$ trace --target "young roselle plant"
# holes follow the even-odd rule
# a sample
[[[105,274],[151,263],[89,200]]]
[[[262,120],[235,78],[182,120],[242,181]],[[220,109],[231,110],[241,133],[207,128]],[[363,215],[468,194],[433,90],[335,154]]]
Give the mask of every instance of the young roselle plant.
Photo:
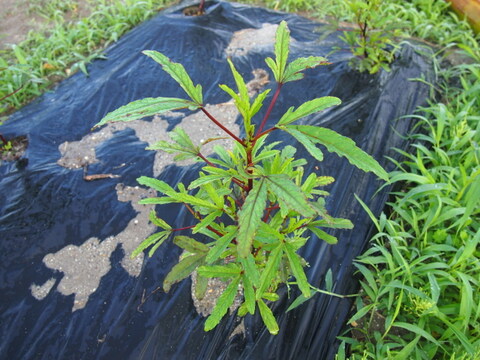
[[[294,159],[296,149],[289,145],[283,146],[278,142],[268,143],[267,138],[273,131],[285,131],[298,140],[315,159],[322,161],[323,155],[317,144],[323,145],[330,151],[346,157],[352,164],[365,171],[371,171],[384,180],[388,180],[388,174],[373,158],[357,147],[353,141],[329,129],[313,126],[294,124],[301,118],[341,103],[338,98],[326,96],[308,101],[296,108],[290,107],[273,127],[264,129],[282,88],[286,83],[302,79],[305,69],[327,64],[326,58],[313,56],[288,62],[290,34],[286,22],[281,22],[276,32],[275,59],[267,58],[266,63],[273,73],[276,83],[276,90],[258,127],[252,119],[262,107],[270,90],[259,93],[254,99],[250,99],[245,81],[236,69],[232,61],[228,60],[236,85],[236,91],[225,85],[219,86],[232,97],[243,119],[245,138],[239,138],[208,112],[204,105],[201,85],[195,85],[181,64],[175,63],[159,52],[143,51],[157,63],[186,91],[189,99],[171,98],[148,98],[132,102],[106,115],[96,126],[115,121],[130,121],[172,110],[187,109],[201,111],[230,137],[234,143],[232,152],[216,145],[216,157],[207,158],[182,129],[177,127],[169,135],[172,142],[161,141],[147,149],[176,154],[175,160],[195,159],[205,163],[197,179],[186,185],[178,183],[175,188],[160,180],[143,176],[137,182],[157,190],[162,196],[141,200],[142,204],[157,204],[182,203],[192,215],[193,224],[186,228],[174,229],[153,212],[149,219],[162,230],[145,239],[131,256],[137,255],[148,248],[150,257],[161,244],[177,231],[190,229],[193,234],[202,234],[211,239],[205,244],[187,236],[175,236],[173,242],[184,250],[181,260],[171,270],[164,280],[163,289],[168,292],[172,285],[188,277],[193,271],[197,270],[197,288],[206,288],[207,278],[219,278],[229,283],[218,299],[215,307],[205,323],[205,331],[213,329],[226,313],[236,297],[239,287],[243,288],[243,302],[238,311],[238,315],[254,314],[258,310],[270,333],[275,334],[280,330],[266,301],[276,301],[279,297],[276,292],[280,284],[297,285],[302,294],[295,303],[300,304],[318,290],[309,284],[304,269],[306,262],[298,253],[313,233],[319,238],[333,245],[338,240],[325,232],[323,228],[353,228],[349,220],[330,216],[325,209],[325,198],[328,194],[322,187],[334,181],[332,177],[304,173],[305,159]]]

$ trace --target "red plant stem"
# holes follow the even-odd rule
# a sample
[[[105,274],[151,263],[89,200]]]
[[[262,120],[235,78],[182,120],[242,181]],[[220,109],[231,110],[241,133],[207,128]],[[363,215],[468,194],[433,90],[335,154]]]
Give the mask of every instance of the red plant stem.
[[[199,152],[197,154],[198,158],[199,157],[208,165],[212,167],[216,167],[216,165],[215,165],[208,160],[204,155]]]
[[[253,141],[253,145],[255,145],[256,141],[261,137],[264,135],[269,133],[273,131],[278,129],[277,127],[273,127],[271,128],[270,128],[262,132],[257,134],[254,139]]]
[[[258,133],[259,135],[262,131],[267,121],[276,102],[280,93],[280,91],[283,85],[283,83],[277,83],[277,88],[273,96],[266,113],[257,131],[257,136],[254,138],[258,138]]]
[[[5,137],[1,134],[0,133],[0,138],[2,142],[3,142],[5,146],[8,145],[8,142]]]
[[[180,228],[172,229],[169,231],[173,232],[185,230],[190,229],[196,226],[197,225],[191,225],[189,226]]]
[[[266,208],[267,211],[262,221],[266,223],[268,221],[268,217],[269,218],[272,211],[272,210],[279,209],[280,207],[279,205],[276,205],[272,206]]]
[[[236,141],[240,143],[241,145],[245,147],[245,142],[239,138],[224,126],[217,120],[203,107],[201,107],[202,112],[219,127]]]

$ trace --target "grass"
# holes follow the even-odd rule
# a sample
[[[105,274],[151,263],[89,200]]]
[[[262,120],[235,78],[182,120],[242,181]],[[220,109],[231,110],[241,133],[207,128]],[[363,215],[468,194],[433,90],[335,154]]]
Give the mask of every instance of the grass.
[[[480,183],[480,105],[478,99],[480,92],[480,52],[478,40],[467,24],[450,11],[445,1],[411,1],[389,0],[382,3],[385,12],[395,14],[396,25],[406,35],[434,44],[440,63],[438,67],[439,83],[433,88],[441,100],[418,110],[414,116],[419,120],[411,148],[401,152],[403,157],[392,174],[396,189],[391,195],[388,212],[372,218],[377,230],[367,250],[356,260],[362,295],[356,298],[353,312],[337,355],[337,359],[451,359],[472,360],[480,358],[480,296],[478,290],[480,279],[480,219],[479,215]],[[0,55],[0,68],[4,68],[0,85],[0,98],[21,89],[0,106],[0,111],[5,113],[21,106],[50,87],[54,81],[78,70],[86,72],[85,64],[102,54],[101,47],[114,41],[136,24],[149,17],[164,5],[166,1],[99,1],[89,17],[72,23],[64,20],[64,13],[76,8],[74,0],[55,0],[48,6],[40,0],[35,0],[44,15],[52,24],[48,33],[31,33],[26,41]],[[332,0],[276,0],[254,1],[246,1],[285,11],[306,11],[310,17],[332,19],[336,22],[353,20],[345,3]],[[453,53],[462,55],[467,61],[454,67],[442,60]]]
[[[109,44],[119,39],[121,35],[155,14],[165,5],[166,0],[102,0],[88,2],[90,16],[82,18],[75,14],[75,9],[78,9],[78,2],[73,0],[63,0],[47,1],[35,0],[30,3],[30,11],[38,13],[48,20],[49,26],[43,31],[31,31],[28,35],[26,40],[6,50],[0,51],[0,70],[2,75],[0,82],[0,114],[0,122],[8,114],[24,105],[47,90],[53,84],[79,70],[88,75],[86,65],[93,60],[103,57],[102,50]],[[69,17],[65,16],[66,12],[74,13]]]

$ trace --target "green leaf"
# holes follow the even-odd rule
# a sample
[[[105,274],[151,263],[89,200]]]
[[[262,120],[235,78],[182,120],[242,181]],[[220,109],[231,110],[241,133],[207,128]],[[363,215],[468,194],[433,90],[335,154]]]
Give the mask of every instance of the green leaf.
[[[306,136],[302,133],[294,129],[287,127],[278,127],[281,129],[285,131],[294,137],[297,141],[301,143],[305,148],[313,157],[319,161],[323,161],[323,155],[322,151],[315,146],[314,142],[312,142],[308,136]]]
[[[237,250],[240,257],[245,258],[250,254],[251,246],[256,232],[262,220],[263,213],[266,205],[267,195],[267,188],[263,178],[253,184],[255,185],[249,193],[241,209],[238,214],[238,223],[239,225],[237,237]]]
[[[182,203],[186,203],[191,205],[196,206],[214,209],[217,209],[217,206],[209,201],[198,198],[195,196],[184,193],[176,193],[168,195],[172,197],[172,198],[176,200],[176,202]]]
[[[189,186],[188,187],[189,190],[192,190],[202,185],[218,180],[227,179],[231,179],[232,177],[229,173],[228,175],[218,174],[214,174],[212,175],[207,175],[201,176],[195,180],[191,182]]]
[[[298,186],[285,174],[275,174],[266,176],[265,178],[268,182],[269,190],[273,193],[287,205],[289,209],[296,211],[306,217],[312,217],[316,215],[316,213],[309,203],[305,195],[299,186]]]
[[[388,174],[376,160],[361,149],[357,147],[354,141],[346,137],[345,137],[330,129],[315,126],[303,125],[287,125],[286,129],[292,129],[297,131],[308,137],[312,142],[321,144],[327,147],[330,152],[334,152],[340,156],[344,156],[353,165],[366,172],[372,172],[385,181],[389,181],[389,177]]]
[[[158,205],[174,203],[176,202],[171,198],[169,197],[154,197],[150,198],[140,199],[138,203],[144,205]]]
[[[308,225],[307,228],[313,232],[317,237],[323,240],[329,244],[331,244],[333,245],[338,243],[338,239],[336,237],[329,234],[324,231],[313,226]]]
[[[287,25],[287,21],[282,21],[279,25],[276,32],[275,50],[275,54],[276,72],[274,72],[274,77],[278,83],[283,83],[285,79],[284,78],[284,74],[288,58],[289,52],[290,32]]]
[[[240,274],[241,268],[237,265],[233,263],[230,263],[226,265],[211,265],[201,266],[198,268],[198,272],[201,276],[209,278],[232,278]]]
[[[259,299],[257,301],[262,319],[270,333],[274,335],[278,334],[279,330],[279,328],[275,318],[272,312],[269,307],[265,304],[263,300]]]
[[[167,239],[170,234],[170,231],[162,231],[151,235],[141,242],[139,246],[132,252],[131,257],[132,258],[136,257],[137,256],[147,248],[153,244],[162,243]]]
[[[335,97],[327,96],[308,101],[304,103],[294,110],[294,107],[290,107],[285,114],[284,114],[276,125],[277,126],[287,125],[304,117],[309,115],[323,110],[330,107],[341,104],[341,100]]]
[[[286,312],[288,312],[296,308],[305,302],[309,300],[309,298],[307,298],[302,294],[300,294],[292,303],[287,309]]]
[[[222,254],[235,237],[237,233],[237,226],[229,226],[227,229],[227,233],[217,240],[214,245],[210,250],[206,258],[207,265],[216,261]]]
[[[220,296],[211,314],[207,319],[205,323],[204,330],[208,331],[216,327],[234,301],[238,290],[238,286],[240,281],[240,275],[231,281],[231,282]]]
[[[147,186],[161,193],[168,195],[171,193],[175,193],[175,190],[169,185],[163,181],[153,178],[145,176],[142,176],[136,179],[139,184]]]
[[[147,50],[142,52],[151,58],[162,66],[163,70],[169,74],[182,88],[199,108],[203,102],[202,88],[199,84],[195,86],[192,81],[182,64],[176,63],[170,60],[168,57],[161,53],[156,51]]]
[[[163,283],[164,291],[167,292],[170,290],[172,285],[184,279],[190,275],[197,267],[203,264],[206,253],[200,253],[185,257],[177,264],[170,271],[165,278]]]
[[[315,227],[325,227],[329,228],[346,229],[352,229],[353,225],[351,221],[347,219],[341,218],[330,218],[327,220],[323,219],[311,222],[308,226]]]
[[[216,210],[205,217],[191,230],[193,234],[197,233],[208,226],[213,222],[220,216],[224,213],[220,210]]]
[[[170,230],[172,229],[171,226],[167,224],[164,220],[158,217],[157,216],[155,211],[153,210],[152,210],[149,215],[149,218],[152,223],[156,226],[161,228],[165,230]]]
[[[274,283],[278,270],[279,264],[283,254],[283,247],[280,243],[276,248],[272,250],[269,257],[266,265],[262,273],[259,281],[259,285],[256,292],[256,296],[257,300],[261,299],[264,292]]]
[[[288,64],[284,74],[284,83],[301,79],[305,76],[301,72],[309,68],[313,68],[318,66],[327,64],[327,59],[323,57],[313,56],[308,57],[302,57],[295,60]]]
[[[200,276],[197,272],[196,277],[195,295],[198,300],[202,300],[204,297],[206,293],[208,285],[208,278],[207,278]]]
[[[183,109],[188,108],[193,110],[200,107],[190,101],[177,98],[170,98],[161,97],[157,98],[145,98],[140,100],[134,101],[115,110],[110,112],[97,123],[94,128],[101,126],[109,122],[128,121],[138,120],[150,116],[162,113],[168,111]]]
[[[174,241],[175,244],[181,248],[191,253],[205,253],[209,251],[210,249],[208,246],[191,238],[187,236],[175,236]]]
[[[430,342],[438,346],[441,346],[439,342],[429,333],[418,326],[417,325],[403,322],[394,322],[392,326],[402,328],[414,333],[418,335],[423,337]]]
[[[242,277],[244,293],[244,297],[246,306],[249,313],[253,315],[255,312],[255,292],[249,277],[244,274],[243,273]]]
[[[186,132],[180,127],[176,127],[173,131],[169,132],[169,136],[175,143],[170,143],[166,141],[159,141],[153,145],[146,148],[148,150],[160,150],[169,153],[180,154],[184,157],[180,160],[185,160],[189,158],[194,158],[198,156],[199,152],[199,147],[195,146]]]
[[[293,275],[294,275],[297,281],[297,284],[300,289],[305,297],[308,298],[311,296],[310,286],[308,282],[307,278],[302,266],[299,258],[295,251],[289,243],[285,243],[285,252],[287,255]]]
[[[280,297],[279,296],[277,293],[264,292],[262,296],[262,298],[270,301],[278,301]]]
[[[260,281],[260,275],[254,258],[252,254],[249,254],[246,259],[240,258],[240,261],[243,267],[245,276],[247,276],[252,284],[257,287]]]

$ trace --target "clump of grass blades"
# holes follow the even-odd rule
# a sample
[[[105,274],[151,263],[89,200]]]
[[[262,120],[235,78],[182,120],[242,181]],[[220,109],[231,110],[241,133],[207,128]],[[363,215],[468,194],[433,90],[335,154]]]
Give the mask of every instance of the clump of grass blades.
[[[26,40],[8,50],[0,51],[0,70],[2,74],[0,82],[0,99],[9,94],[14,93],[3,100],[0,106],[0,114],[5,114],[22,106],[35,97],[40,95],[55,82],[79,70],[88,75],[86,65],[94,59],[102,57],[102,48],[111,43],[118,40],[120,36],[141,22],[155,14],[160,8],[166,4],[167,0],[151,0],[141,1],[127,0],[123,1],[117,0],[111,1],[103,0],[91,4],[91,13],[88,17],[69,22],[61,14],[63,10],[59,9],[53,11],[49,6],[42,14],[50,18],[52,25],[44,32],[30,32]],[[74,6],[75,2],[65,1],[70,5]]]
[[[480,355],[480,295],[477,290],[480,284],[480,152],[478,146],[480,142],[480,107],[477,99],[480,88],[480,49],[462,46],[474,60],[474,64],[458,66],[442,73],[445,83],[442,92],[445,96],[444,102],[420,109],[419,124],[425,131],[413,136],[413,152],[400,151],[406,160],[397,164],[398,171],[391,174],[393,182],[406,184],[401,191],[393,192],[394,201],[389,204],[392,212],[388,217],[383,213],[378,220],[371,216],[378,232],[372,239],[372,245],[357,261],[356,265],[361,277],[362,296],[356,300],[356,312],[349,322],[354,325],[353,338],[343,337],[344,344],[337,358],[345,358],[344,345],[349,344],[351,348],[351,359],[375,359],[384,358],[407,359],[478,359]],[[459,87],[449,85],[452,76],[458,76]]]

